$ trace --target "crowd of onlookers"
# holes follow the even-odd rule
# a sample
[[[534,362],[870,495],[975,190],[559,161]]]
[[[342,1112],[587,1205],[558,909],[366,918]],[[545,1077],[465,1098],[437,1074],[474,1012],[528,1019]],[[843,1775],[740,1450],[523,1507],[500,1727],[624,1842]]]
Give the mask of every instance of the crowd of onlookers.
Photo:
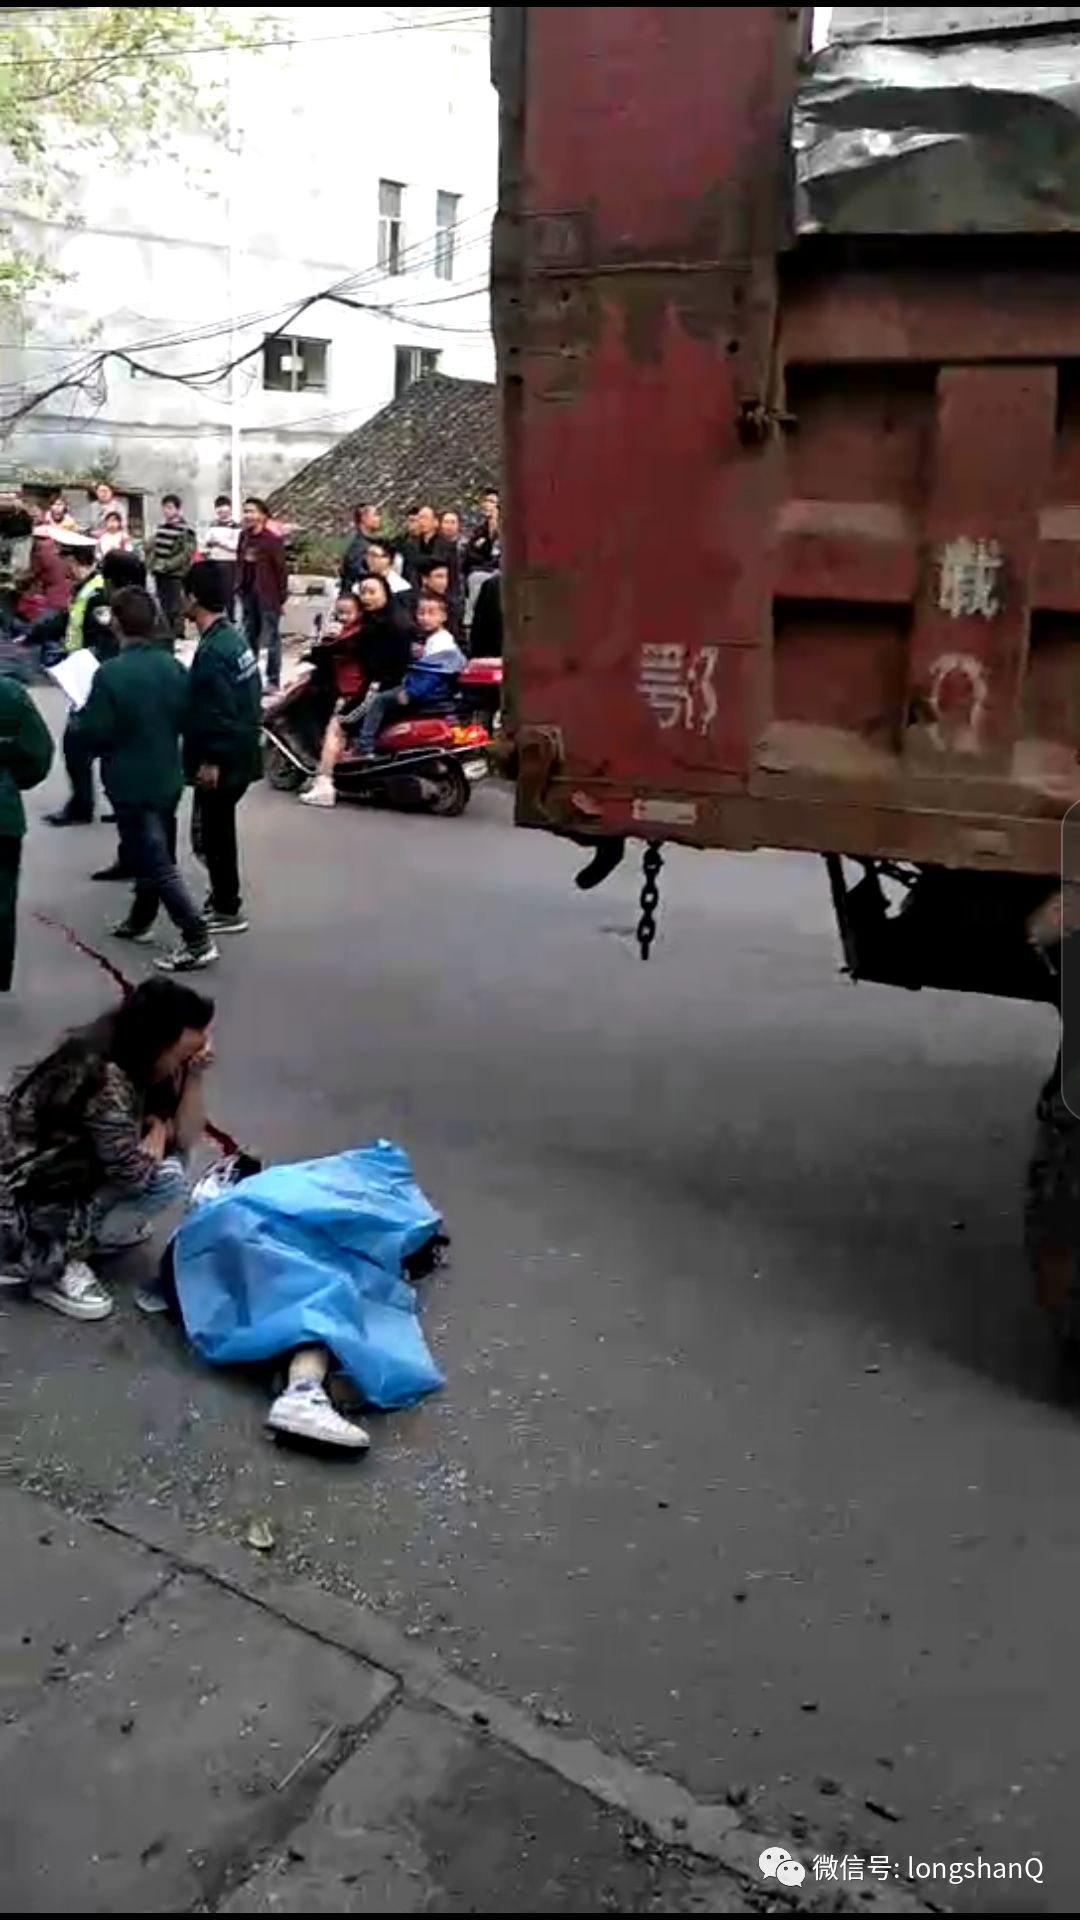
[[[265,683],[272,689],[280,684],[282,664],[282,617],[289,591],[285,531],[261,498],[248,497],[237,520],[228,495],[216,498],[212,520],[200,528],[188,523],[179,494],[164,494],[157,523],[139,537],[130,529],[126,507],[107,480],[96,483],[90,510],[80,525],[62,491],[46,505],[26,501],[17,493],[0,494],[0,519],[8,550],[0,612],[0,632],[41,649],[47,663],[69,640],[71,608],[111,585],[143,585],[151,588],[160,611],[162,636],[184,637],[183,580],[194,559],[205,558],[219,568],[229,607],[237,607],[252,651],[264,662]],[[397,535],[386,532],[380,507],[367,501],[355,507],[353,532],[341,561],[340,591],[348,594],[368,575],[384,578],[392,595],[408,595],[412,606],[421,587],[445,599],[448,631],[463,645],[476,625],[472,653],[501,655],[501,624],[498,582],[501,554],[499,496],[492,489],[482,496],[477,520],[466,531],[459,511],[420,503],[409,508]]]
[[[362,502],[354,511],[354,532],[342,559],[340,592],[349,594],[365,576],[382,577],[394,596],[411,596],[413,603],[421,589],[439,595],[446,603],[446,625],[456,640],[477,657],[502,655],[498,583],[501,566],[501,527],[499,494],[493,489],[482,495],[478,518],[466,532],[457,509],[437,510],[423,503],[408,507],[401,532],[395,537],[383,530],[381,509],[374,503]]]
[[[110,484],[98,482],[89,521],[80,527],[62,494],[42,506],[0,489],[0,619],[12,667],[20,658],[53,670],[72,702],[62,742],[69,794],[46,819],[56,827],[88,825],[97,815],[96,766],[120,831],[117,858],[93,877],[134,882],[134,906],[113,929],[118,938],[145,939],[161,906],[180,932],[180,946],[156,964],[183,972],[217,958],[216,935],[244,931],[235,822],[237,804],[261,767],[261,701],[281,685],[282,613],[289,592],[284,533],[260,498],[247,498],[238,522],[225,496],[217,500],[211,525],[196,531],[185,518],[179,496],[165,495],[156,525],[138,541]],[[402,709],[430,710],[457,681],[466,657],[502,655],[499,495],[489,490],[468,530],[456,510],[411,506],[396,538],[384,534],[380,509],[368,501],[354,509],[354,531],[343,553],[335,614],[315,649],[313,694],[324,701],[322,757],[304,798],[312,805],[334,804],[333,766],[348,749],[375,758],[380,729]],[[20,848],[26,822],[20,792],[44,779],[52,760],[52,743],[32,701],[6,672],[0,682],[0,992],[10,985]],[[193,841],[210,874],[210,896],[202,911],[190,900],[176,864],[176,815],[185,778],[194,788]],[[190,626],[199,638],[189,674],[171,656]],[[65,679],[67,661],[90,656],[81,695]]]
[[[218,496],[210,524],[198,530],[186,520],[180,495],[164,494],[157,523],[138,538],[129,526],[126,507],[104,479],[96,484],[91,512],[80,526],[62,492],[45,506],[28,502],[15,493],[0,496],[0,515],[9,544],[5,604],[0,613],[6,634],[41,649],[45,660],[71,644],[70,612],[87,580],[94,579],[94,590],[110,584],[151,586],[160,614],[160,636],[181,639],[185,631],[183,581],[194,560],[205,557],[219,568],[230,606],[239,602],[247,636],[255,652],[265,654],[267,683],[278,685],[281,671],[281,616],[289,589],[283,529],[273,521],[266,503],[255,496],[246,500],[238,522],[228,496]]]

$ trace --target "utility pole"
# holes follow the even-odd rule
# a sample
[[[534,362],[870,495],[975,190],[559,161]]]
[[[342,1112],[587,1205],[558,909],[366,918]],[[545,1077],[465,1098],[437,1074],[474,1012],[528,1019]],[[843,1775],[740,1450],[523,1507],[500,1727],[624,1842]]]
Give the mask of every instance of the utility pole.
[[[237,323],[238,315],[238,209],[241,152],[236,79],[236,50],[231,46],[227,52],[227,239],[228,251],[227,268],[230,327],[229,336],[229,359],[234,363],[239,352]],[[239,519],[242,494],[241,398],[240,368],[233,363],[229,376],[230,472],[230,494],[233,520]]]

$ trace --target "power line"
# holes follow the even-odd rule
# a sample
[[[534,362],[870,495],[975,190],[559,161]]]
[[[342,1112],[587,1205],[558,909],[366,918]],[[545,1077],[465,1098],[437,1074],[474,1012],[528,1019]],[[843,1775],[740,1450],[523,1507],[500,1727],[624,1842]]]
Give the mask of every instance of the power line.
[[[67,369],[59,370],[57,378],[36,396],[30,396],[8,416],[0,418],[0,431],[9,431],[21,418],[55,394],[71,386],[87,385],[113,357],[148,375],[191,385],[194,391],[218,383],[233,369],[262,348],[261,340],[223,369],[207,369],[181,374],[137,364],[133,356],[146,351],[175,349],[187,345],[200,344],[237,330],[244,330],[283,313],[288,316],[265,337],[286,333],[304,311],[326,299],[344,304],[366,305],[344,299],[349,293],[406,276],[391,275],[376,263],[297,301],[285,302],[261,313],[223,318],[189,334],[176,334],[119,348],[90,350]],[[437,258],[438,244],[445,235],[480,220],[486,221],[495,208],[492,204],[463,217],[451,227],[439,229],[404,252],[403,258],[435,245],[426,259],[410,260],[410,271],[422,271]],[[460,245],[458,257],[487,241],[487,228]],[[0,390],[13,396],[25,392],[25,383],[11,383]],[[392,303],[365,303],[374,312],[392,313]],[[477,297],[467,291],[445,299]],[[401,315],[400,323],[424,326]],[[487,328],[454,331],[486,333]],[[429,304],[445,304],[442,298]]]
[[[440,242],[448,235],[459,235],[477,222],[488,222],[496,210],[496,203],[490,203],[465,215],[459,220],[434,230],[404,249],[399,257],[406,265],[401,273],[391,273],[381,261],[371,262],[335,284],[343,290],[356,286],[390,281],[424,271],[437,260]],[[268,308],[206,322],[199,328],[126,343],[126,351],[137,352],[195,343],[231,329],[257,324],[289,308],[299,295]],[[487,225],[482,231],[455,245],[455,262],[478,245],[488,243]],[[5,343],[12,350],[20,350],[23,343]],[[67,350],[76,351],[76,343],[71,342]]]
[[[206,54],[256,52],[359,40],[414,31],[453,31],[488,24],[487,13],[472,13],[441,20],[408,22],[332,35],[284,36],[262,41],[222,41],[191,47],[182,46],[140,49],[122,43],[82,54],[31,55],[0,60],[0,68],[56,67],[61,66],[92,67],[133,57],[140,63],[147,61],[176,61]]]
[[[44,389],[25,399],[8,414],[0,418],[0,434],[9,434],[22,418],[60,393],[76,388],[90,393],[96,380],[98,394],[104,391],[104,370],[110,360],[117,360],[135,373],[185,386],[196,392],[207,392],[227,379],[234,369],[246,363],[264,350],[267,339],[286,336],[306,311],[323,300],[331,300],[344,305],[394,318],[401,324],[431,331],[487,334],[488,329],[449,329],[396,314],[388,305],[355,301],[340,289],[351,286],[350,279],[308,296],[291,311],[283,322],[242,352],[217,366],[182,373],[151,367],[123,349],[104,349],[87,365],[67,375],[61,375]]]

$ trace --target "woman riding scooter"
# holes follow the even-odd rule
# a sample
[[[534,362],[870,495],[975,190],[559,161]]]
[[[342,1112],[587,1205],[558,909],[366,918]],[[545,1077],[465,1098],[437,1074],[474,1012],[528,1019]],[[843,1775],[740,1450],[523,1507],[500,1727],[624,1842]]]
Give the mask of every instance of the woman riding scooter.
[[[356,590],[361,613],[356,635],[357,651],[366,694],[400,687],[411,662],[414,631],[394,604],[394,598],[382,577],[366,576]],[[308,789],[299,796],[304,804],[323,808],[336,805],[333,769],[349,747],[349,725],[363,703],[358,695],[347,702],[341,699],[326,728],[317,771]]]

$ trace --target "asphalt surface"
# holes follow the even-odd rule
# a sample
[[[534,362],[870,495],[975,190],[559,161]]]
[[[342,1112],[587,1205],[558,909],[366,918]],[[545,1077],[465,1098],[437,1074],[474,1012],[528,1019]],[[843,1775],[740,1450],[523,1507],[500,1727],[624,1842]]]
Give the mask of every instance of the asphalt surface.
[[[307,1156],[385,1133],[403,1142],[453,1234],[453,1263],[425,1289],[425,1327],[447,1375],[446,1392],[407,1414],[375,1419],[369,1460],[317,1461],[267,1444],[257,1386],[200,1368],[163,1324],[141,1322],[127,1298],[111,1323],[84,1328],[8,1299],[0,1322],[19,1476],[27,1487],[89,1510],[128,1495],[176,1510],[190,1528],[241,1534],[253,1516],[273,1527],[281,1565],[384,1609],[485,1685],[682,1780],[702,1799],[747,1796],[764,1822],[831,1852],[930,1862],[1043,1858],[1045,1882],[934,1890],[952,1904],[1067,1909],[1080,1897],[1080,1863],[1070,1839],[1080,1685],[1073,1649],[1080,1552],[1077,1415],[1063,1401],[1020,1257],[1019,1202],[1031,1109],[1056,1039],[1046,1010],[852,985],[841,978],[823,873],[807,858],[673,855],[663,877],[662,936],[646,968],[632,943],[638,876],[629,864],[595,896],[574,893],[575,850],[511,829],[506,795],[488,788],[459,822],[309,810],[268,791],[251,796],[243,814],[253,932],[230,944],[213,979],[220,1006],[213,1117],[272,1158]],[[54,1029],[101,1006],[111,990],[96,966],[31,916],[45,908],[96,946],[117,893],[84,880],[111,845],[105,829],[54,834],[36,823],[52,795],[32,796],[19,994],[0,1015],[2,1064],[30,1057]]]

